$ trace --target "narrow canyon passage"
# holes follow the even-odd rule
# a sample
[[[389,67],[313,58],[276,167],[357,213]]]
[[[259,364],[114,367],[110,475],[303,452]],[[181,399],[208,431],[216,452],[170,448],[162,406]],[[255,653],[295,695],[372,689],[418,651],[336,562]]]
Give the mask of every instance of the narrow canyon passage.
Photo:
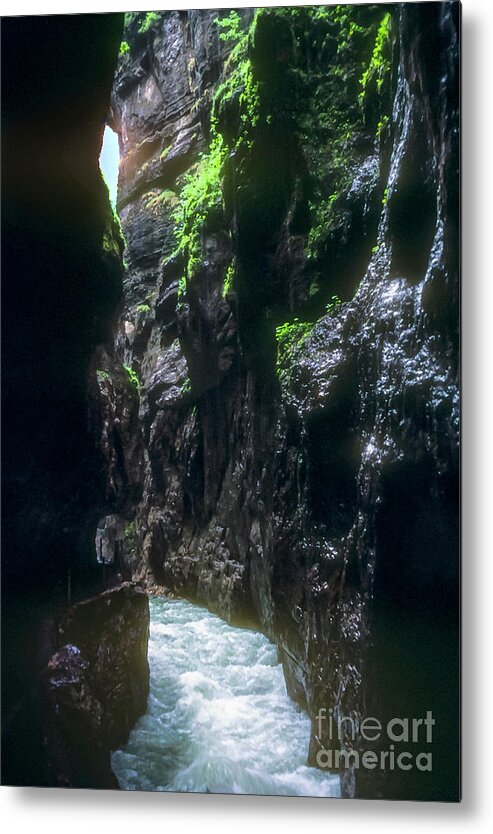
[[[114,338],[99,347],[92,364],[97,432],[113,506],[100,517],[97,547],[125,578],[196,601],[230,622],[255,622],[277,644],[286,677],[264,637],[234,629],[183,602],[156,605],[150,652],[153,679],[150,711],[138,724],[125,751],[114,755],[114,769],[124,789],[334,794],[336,781],[306,768],[331,741],[324,726],[319,737],[287,698],[309,703],[312,728],[319,709],[385,720],[423,708],[436,714],[443,742],[435,748],[436,774],[342,774],[343,796],[429,797],[455,795],[457,774],[456,709],[427,679],[420,688],[410,670],[423,667],[422,637],[426,634],[434,677],[454,663],[455,649],[446,657],[440,637],[449,621],[457,647],[457,262],[452,242],[456,236],[457,18],[448,3],[423,13],[404,3],[393,9],[369,6],[305,9],[170,12],[126,15],[107,125],[118,137],[120,157],[116,206],[124,238],[122,297]],[[341,745],[359,751],[362,741],[347,734]],[[392,643],[396,630],[405,635],[396,661]],[[425,628],[429,605],[437,614],[431,628]],[[431,150],[443,146],[443,161]]]
[[[276,648],[263,635],[251,630],[233,627],[206,610],[183,600],[155,597],[150,600],[151,620],[149,659],[151,676],[148,711],[136,724],[125,747],[112,754],[112,767],[122,789],[131,790],[242,793],[281,795],[339,796],[339,776],[306,766],[310,728],[308,716],[299,710],[288,697]]]
[[[460,12],[458,3],[360,5],[176,11],[50,17],[2,23],[2,78],[7,166],[3,176],[3,279],[4,447],[2,673],[4,724],[2,778],[7,784],[116,789],[182,790],[457,801],[459,794],[459,125]],[[322,749],[366,753],[362,720],[427,715],[436,720],[432,771],[343,768],[337,777],[311,767]],[[328,722],[317,724],[320,710],[354,719],[334,745]],[[152,598],[151,695],[147,657],[149,595],[162,590],[173,598]],[[255,623],[261,633],[231,628],[230,622]],[[37,709],[17,709],[27,696]]]

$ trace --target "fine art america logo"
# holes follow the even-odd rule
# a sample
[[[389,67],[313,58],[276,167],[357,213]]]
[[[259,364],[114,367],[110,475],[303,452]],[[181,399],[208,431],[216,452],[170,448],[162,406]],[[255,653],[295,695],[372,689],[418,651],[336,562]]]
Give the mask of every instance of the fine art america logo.
[[[366,717],[359,720],[346,716],[336,718],[332,709],[321,708],[317,715],[319,738],[327,738],[331,741],[339,741],[343,745],[359,740],[363,749],[365,744],[378,746],[380,750],[362,749],[319,749],[316,759],[319,767],[329,769],[356,768],[409,771],[415,768],[421,772],[432,771],[432,751],[426,747],[432,744],[435,721],[431,711],[427,711],[425,718],[392,718],[384,724],[374,717]],[[402,749],[402,745],[408,745],[408,749]]]

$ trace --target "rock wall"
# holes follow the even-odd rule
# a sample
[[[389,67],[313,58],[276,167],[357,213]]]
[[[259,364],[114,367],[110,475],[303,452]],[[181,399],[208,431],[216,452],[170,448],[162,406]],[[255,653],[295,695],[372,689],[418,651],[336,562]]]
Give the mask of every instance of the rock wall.
[[[9,592],[66,582],[67,571],[93,560],[93,545],[88,546],[98,518],[105,511],[106,472],[88,423],[88,375],[96,346],[113,343],[113,326],[122,291],[121,238],[99,170],[98,160],[123,21],[120,15],[74,17],[57,16],[5,19],[3,29],[3,139],[4,151],[3,220],[6,245],[3,252],[4,329],[3,333],[4,415],[5,548],[3,581]],[[87,43],[93,43],[93,61],[87,54]]]
[[[168,586],[236,622],[255,624],[277,641],[291,695],[305,705],[313,719],[310,759],[316,763],[319,748],[361,749],[360,734],[332,743],[316,718],[320,707],[351,718],[435,715],[434,773],[364,773],[349,766],[342,771],[343,795],[454,799],[458,797],[458,69],[459,7],[455,2],[303,9],[274,9],[230,15],[221,26],[212,10],[128,15],[112,104],[112,123],[120,138],[119,210],[126,238],[125,301],[116,352],[139,378],[144,454],[141,501],[118,522],[130,526],[125,561],[136,579]]]
[[[149,687],[149,669],[147,659],[149,628],[149,609],[147,595],[141,588],[126,583],[70,608],[63,617],[58,629],[58,649],[49,661],[47,673],[45,727],[50,783],[55,787],[102,788],[119,788],[111,769],[110,753],[125,743],[136,720],[146,710]]]
[[[101,589],[103,569],[96,563],[94,543],[98,518],[140,500],[138,398],[134,384],[114,352],[114,330],[122,294],[123,239],[97,164],[123,27],[123,14],[2,18],[2,420],[2,783],[18,785],[52,785],[54,778],[45,745],[68,745],[61,738],[61,724],[48,726],[44,709],[48,683],[44,672],[56,647],[56,619],[69,604]],[[86,722],[96,749],[107,749],[108,738],[95,738],[96,724],[110,708],[93,688],[91,660],[84,655],[86,642],[81,642],[82,655],[58,655],[52,667],[53,677],[65,670],[80,676],[78,686],[66,684],[64,698],[93,699],[94,713],[89,709]],[[141,705],[147,677],[143,662],[136,670],[143,681],[120,678],[122,705],[134,699],[120,727],[124,734]],[[103,629],[115,621],[113,610],[104,624],[104,602],[90,633],[102,653],[112,650]],[[70,784],[79,784],[86,763],[71,761],[60,766]],[[112,784],[105,761],[84,783],[92,788]],[[83,732],[76,716],[73,728],[67,727],[78,739]],[[54,684],[50,690],[55,703],[63,691]],[[125,641],[120,630],[115,646]],[[129,645],[136,638],[129,630]]]

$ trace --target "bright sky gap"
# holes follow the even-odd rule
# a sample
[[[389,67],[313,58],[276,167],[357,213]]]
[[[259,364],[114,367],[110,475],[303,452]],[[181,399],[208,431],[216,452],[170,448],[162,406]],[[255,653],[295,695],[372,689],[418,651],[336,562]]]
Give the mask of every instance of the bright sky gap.
[[[106,126],[105,128],[102,149],[99,162],[101,170],[108,187],[112,205],[116,207],[118,178],[119,154],[118,136],[110,127]]]

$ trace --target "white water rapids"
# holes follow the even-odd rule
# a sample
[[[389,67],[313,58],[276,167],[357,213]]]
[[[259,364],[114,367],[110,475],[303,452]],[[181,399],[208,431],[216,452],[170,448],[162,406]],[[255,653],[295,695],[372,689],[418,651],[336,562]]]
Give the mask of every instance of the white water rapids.
[[[339,776],[306,766],[310,724],[307,715],[296,707],[287,695],[282,668],[278,661],[276,648],[260,633],[231,626],[206,610],[185,601],[160,597],[150,599],[151,621],[149,646],[150,692],[147,713],[141,717],[132,731],[126,746],[112,754],[112,768],[122,789],[133,790],[316,796],[339,796]]]

